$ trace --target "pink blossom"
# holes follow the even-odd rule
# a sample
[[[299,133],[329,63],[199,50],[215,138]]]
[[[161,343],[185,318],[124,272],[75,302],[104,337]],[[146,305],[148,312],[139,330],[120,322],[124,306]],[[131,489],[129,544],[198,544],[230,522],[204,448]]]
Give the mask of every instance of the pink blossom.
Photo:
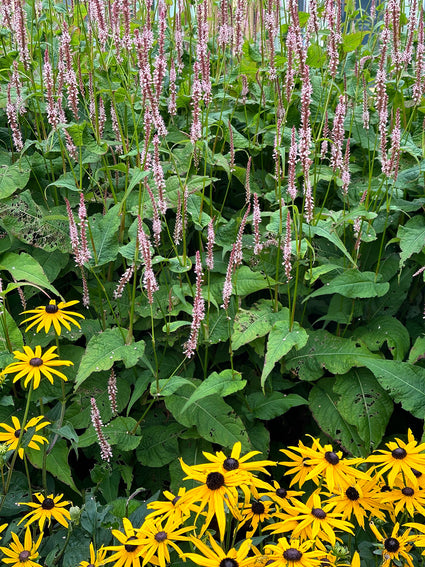
[[[213,223],[215,219],[211,219],[208,225],[207,248],[207,252],[206,265],[209,270],[213,270],[214,266],[214,262],[213,249],[215,240],[214,227]]]
[[[105,436],[103,432],[103,425],[99,411],[94,397],[91,397],[90,404],[91,402],[91,420],[97,436],[98,442],[100,446],[101,452],[101,458],[108,462],[112,459],[112,449]]]
[[[201,324],[205,317],[205,302],[202,296],[202,290],[201,290],[203,278],[202,267],[199,250],[196,253],[195,267],[196,279],[196,288],[192,315],[191,332],[188,341],[185,343],[183,351],[187,358],[191,358],[196,350],[199,332]]]

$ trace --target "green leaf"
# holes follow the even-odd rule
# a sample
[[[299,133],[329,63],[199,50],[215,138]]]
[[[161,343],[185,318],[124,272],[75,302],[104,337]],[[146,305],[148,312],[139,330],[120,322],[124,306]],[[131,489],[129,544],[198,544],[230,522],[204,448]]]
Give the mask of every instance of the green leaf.
[[[330,220],[326,221],[320,219],[316,225],[311,225],[303,224],[303,231],[306,236],[318,236],[326,239],[337,247],[347,258],[353,266],[355,266],[355,262],[347,250],[345,246],[333,227]]]
[[[374,272],[360,272],[355,269],[350,269],[336,276],[333,280],[322,287],[316,290],[307,297],[304,301],[309,299],[315,297],[337,293],[345,297],[352,298],[361,298],[380,297],[386,294],[389,289],[389,282],[384,282],[380,283],[376,281],[376,276]],[[378,280],[383,278],[380,274]]]
[[[58,439],[50,452],[47,453],[46,462],[46,470],[52,474],[54,478],[56,478],[70,487],[79,494],[81,493],[76,486],[72,478],[70,466],[68,462],[69,452],[69,447],[64,439]],[[43,451],[26,449],[30,461],[35,467],[40,469],[44,467],[43,460]]]
[[[261,386],[264,387],[265,382],[270,373],[273,369],[274,365],[294,347],[298,350],[306,345],[308,338],[306,331],[295,321],[290,330],[290,314],[288,308],[284,308],[279,312],[280,320],[275,322],[270,332],[267,343],[267,347],[261,379]]]
[[[152,396],[158,396],[158,395],[166,397],[172,395],[179,389],[183,386],[190,386],[195,390],[195,385],[189,379],[178,376],[173,376],[168,379],[159,379],[157,388],[157,381],[152,382],[150,391]]]
[[[91,263],[97,266],[101,266],[116,259],[119,249],[118,234],[117,234],[121,221],[121,217],[119,212],[120,206],[115,204],[105,215],[97,214],[90,217],[89,222],[91,233],[93,239],[94,247],[96,251],[96,258],[93,253]]]
[[[414,364],[419,360],[424,359],[425,357],[425,337],[418,337],[415,341],[415,342],[409,354],[408,361],[409,363]]]
[[[337,409],[346,422],[355,426],[359,435],[363,441],[367,453],[373,451],[381,442],[393,410],[393,404],[390,397],[369,370],[362,368],[353,369],[343,376],[337,377],[333,390],[340,396],[337,402]]]
[[[230,369],[226,369],[219,373],[214,372],[203,381],[201,383],[191,395],[181,411],[184,412],[195,402],[204,398],[215,394],[221,397],[224,397],[242,389],[245,387],[247,381],[243,380],[240,373]]]
[[[128,332],[124,329],[122,334],[119,328],[112,329],[107,329],[100,334],[92,337],[88,343],[80,364],[76,378],[75,389],[77,389],[92,373],[110,369],[116,361],[123,361],[127,369],[134,366],[143,355],[145,345],[144,341],[140,341],[126,345],[123,336]]]
[[[49,184],[46,188],[53,187],[51,186],[58,187],[62,187],[68,189],[72,191],[78,192],[81,190],[77,186],[75,175],[71,172],[66,172],[60,176],[53,182]]]
[[[394,401],[400,403],[405,410],[412,413],[416,417],[420,419],[425,419],[425,368],[419,367],[406,362],[395,361],[380,359],[369,359],[365,361],[365,365],[375,376],[383,388],[389,391]]]
[[[13,318],[5,308],[3,311],[3,316],[0,317],[0,351],[5,351],[9,350],[8,345],[9,340],[11,345],[13,350],[22,349],[23,345],[23,339],[22,334],[18,327]]]
[[[215,443],[227,448],[233,447],[236,442],[241,441],[243,450],[246,451],[250,449],[247,432],[242,422],[231,407],[223,401],[221,397],[214,395],[209,396],[193,403],[186,411],[182,411],[193,392],[193,388],[191,384],[190,386],[184,386],[178,390],[171,396],[165,398],[165,403],[167,408],[178,422],[189,428],[194,426],[197,428],[199,435],[208,441]]]
[[[275,282],[270,278],[266,278],[262,273],[253,271],[247,266],[243,265],[237,270],[233,288],[239,296],[243,296],[243,297],[260,290],[269,288]]]
[[[285,361],[285,367],[296,371],[300,379],[309,381],[316,380],[322,376],[325,368],[334,374],[346,374],[352,367],[359,366],[366,366],[368,361],[372,361],[379,360],[378,355],[371,353],[364,345],[349,338],[344,338],[333,335],[323,330],[310,332],[307,344],[300,350],[289,353]]]
[[[264,420],[270,420],[282,415],[292,408],[301,405],[307,404],[307,401],[297,394],[290,394],[286,395],[280,392],[275,391],[264,395],[262,392],[255,392],[247,396],[247,402],[251,413],[254,418]]]
[[[131,451],[137,448],[141,440],[141,436],[132,432],[136,427],[137,423],[135,419],[131,417],[126,417],[118,416],[111,421],[101,429],[110,445],[113,446],[118,445],[118,450],[123,451]],[[90,425],[88,429],[78,438],[78,447],[81,448],[87,447],[94,445],[99,441],[93,425]]]
[[[151,467],[161,467],[168,464],[175,459],[179,457],[179,449],[178,440],[185,428],[178,423],[172,422],[162,425],[156,425],[148,426],[143,428],[143,434],[141,442],[136,451],[136,456],[139,462],[143,465]]]
[[[370,32],[364,31],[352,32],[354,33],[343,34],[342,42],[342,46],[345,53],[347,53],[356,50],[362,43],[363,38]]]
[[[355,455],[360,455],[365,456],[367,452],[359,435],[355,427],[346,421],[339,411],[335,394],[333,388],[335,382],[335,378],[323,378],[311,389],[309,397],[309,406],[314,418],[324,433],[330,436],[333,441],[340,445],[347,451]]]
[[[34,258],[28,254],[23,252],[17,254],[10,252],[0,257],[0,269],[9,271],[15,280],[29,282],[37,287],[47,289],[56,295],[60,297],[59,293],[49,282],[42,268]]]
[[[10,165],[0,165],[0,200],[8,197],[13,194],[16,190],[25,188],[29,180],[31,171],[30,167],[24,168],[18,163]]]
[[[425,244],[425,218],[421,215],[417,215],[407,221],[405,225],[400,225],[397,232],[397,236],[400,240],[400,246],[401,250],[400,257],[400,269],[404,266],[406,260],[412,256],[412,254],[421,252]]]
[[[394,360],[403,360],[410,346],[410,337],[408,331],[400,321],[394,317],[382,316],[372,320],[367,326],[356,329],[355,334],[355,338],[360,338],[365,345],[373,352],[379,350],[386,341]]]
[[[327,57],[326,52],[317,44],[311,44],[308,48],[307,53],[307,57],[306,64],[311,68],[321,68],[326,61]]]
[[[266,335],[271,329],[273,324],[273,320],[276,319],[276,315],[273,311],[273,301],[262,299],[252,305],[249,310],[239,309],[234,320],[232,338],[232,348],[234,351],[246,344],[258,338]]]

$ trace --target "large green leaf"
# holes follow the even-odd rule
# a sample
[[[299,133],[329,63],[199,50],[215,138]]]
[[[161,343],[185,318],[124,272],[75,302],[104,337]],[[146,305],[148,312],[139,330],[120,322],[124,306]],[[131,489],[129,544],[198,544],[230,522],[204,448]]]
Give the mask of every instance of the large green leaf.
[[[314,297],[337,293],[345,297],[352,298],[361,298],[380,297],[386,294],[390,287],[388,282],[378,282],[383,277],[379,274],[378,281],[374,272],[360,272],[355,269],[350,269],[338,275],[330,282],[326,283],[326,285],[316,290],[307,297],[306,300]]]
[[[241,374],[231,369],[226,369],[219,373],[214,372],[204,380],[201,383],[192,394],[182,409],[183,413],[195,402],[208,396],[215,395],[222,397],[229,395],[244,388],[247,381],[242,379]]]
[[[77,389],[92,373],[110,369],[116,361],[123,361],[126,368],[133,367],[143,355],[145,343],[140,341],[126,345],[123,337],[128,333],[125,329],[122,333],[118,327],[112,329],[107,329],[98,335],[93,336],[88,343],[80,364],[76,378],[75,389]]]
[[[262,299],[255,303],[247,310],[243,309],[239,309],[234,320],[232,338],[232,348],[234,351],[246,344],[258,338],[266,335],[272,329],[273,321],[277,318],[277,314],[273,310],[274,303],[270,300]]]
[[[303,224],[303,231],[306,236],[319,236],[326,239],[333,244],[343,253],[353,266],[355,266],[355,262],[347,250],[344,244],[336,232],[332,224],[330,218],[328,221],[320,219],[316,225],[311,225]]]
[[[308,402],[297,394],[290,394],[286,395],[280,392],[275,391],[270,393],[264,394],[261,392],[255,392],[247,396],[248,405],[253,417],[263,420],[270,420],[282,415],[293,407],[306,404]]]
[[[407,221],[405,225],[400,225],[397,232],[397,236],[400,240],[399,244],[401,249],[400,258],[400,268],[402,268],[408,258],[412,256],[412,254],[421,252],[425,245],[425,218],[421,215],[416,215]]]
[[[358,328],[355,332],[355,337],[360,338],[365,345],[372,351],[378,351],[386,341],[392,355],[395,360],[403,360],[410,346],[410,337],[408,331],[400,321],[394,317],[382,316],[374,319],[365,327]]]
[[[323,330],[310,332],[308,342],[303,348],[298,351],[293,351],[289,353],[285,361],[285,367],[296,371],[301,379],[306,380],[316,380],[322,376],[325,368],[334,374],[346,374],[352,367],[361,366],[365,366],[369,359],[372,361],[379,358],[377,354],[373,354],[361,343],[348,338],[337,337]]]
[[[283,308],[279,313],[280,319],[274,323],[269,335],[267,343],[267,347],[261,379],[262,388],[268,376],[273,369],[274,365],[294,347],[298,350],[306,345],[308,338],[306,331],[295,321],[290,330],[290,314],[288,308]]]
[[[179,423],[172,422],[161,425],[152,425],[143,428],[143,434],[141,442],[136,451],[136,455],[139,462],[143,465],[151,467],[161,467],[168,464],[179,456],[179,449],[178,440],[185,428]]]
[[[363,441],[367,453],[372,451],[380,444],[393,410],[392,400],[370,371],[364,368],[351,369],[346,375],[336,377],[334,391],[340,396],[336,404],[339,412],[346,422],[355,426],[359,435]]]
[[[138,435],[132,431],[136,429],[137,423],[135,419],[131,417],[126,417],[118,416],[103,427],[102,431],[110,445],[113,446],[118,445],[118,451],[131,451],[137,448],[141,440],[140,431]],[[98,443],[98,436],[92,424],[78,439],[78,447],[81,448],[88,447],[97,443]]]
[[[13,278],[18,281],[28,282],[37,287],[47,289],[56,295],[60,296],[59,292],[50,283],[44,273],[43,269],[37,261],[33,257],[28,254],[23,252],[19,254],[10,252],[0,256],[0,269],[9,271]]]
[[[9,342],[13,350],[18,349],[22,349],[23,345],[23,339],[22,334],[17,325],[15,321],[12,317],[7,310],[4,309],[3,314],[0,318],[0,351],[9,351]]]
[[[224,447],[232,447],[236,442],[240,441],[244,450],[250,450],[247,432],[242,422],[231,407],[223,401],[221,397],[217,395],[212,395],[195,402],[184,412],[183,409],[195,389],[197,381],[192,385],[188,386],[184,386],[178,390],[171,396],[165,398],[165,403],[167,408],[178,422],[189,428],[195,426],[200,436],[207,440],[218,444]]]
[[[118,231],[121,221],[121,217],[119,211],[120,205],[115,205],[103,216],[99,214],[94,215],[89,218],[90,229],[96,255],[96,259],[93,254],[92,262],[96,265],[100,266],[116,259],[119,250]]]
[[[253,271],[247,266],[241,266],[237,271],[234,280],[233,290],[240,296],[246,296],[257,291],[268,288],[276,282],[270,278],[266,278],[262,273]]]
[[[10,196],[17,190],[25,187],[29,180],[31,171],[29,167],[22,167],[19,162],[11,165],[0,165],[0,199],[4,199]]]
[[[340,445],[347,451],[355,455],[360,455],[365,456],[367,452],[364,447],[362,440],[358,434],[356,427],[347,422],[341,414],[338,408],[333,387],[335,382],[335,378],[323,378],[314,386],[310,392],[309,399],[309,406],[313,416],[324,433],[330,436],[333,441]]]

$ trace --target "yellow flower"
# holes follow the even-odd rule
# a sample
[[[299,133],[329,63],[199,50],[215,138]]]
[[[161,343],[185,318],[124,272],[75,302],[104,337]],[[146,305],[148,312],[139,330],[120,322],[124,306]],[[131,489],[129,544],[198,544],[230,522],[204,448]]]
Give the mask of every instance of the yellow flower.
[[[20,362],[14,362],[8,365],[2,372],[2,374],[17,373],[13,380],[14,383],[25,376],[24,387],[33,379],[33,389],[37,389],[40,383],[41,376],[43,375],[47,377],[49,381],[53,384],[53,374],[67,381],[67,377],[61,372],[52,367],[59,366],[69,366],[74,364],[70,361],[62,360],[53,360],[59,355],[53,351],[58,347],[54,346],[50,347],[43,355],[41,346],[36,346],[34,351],[29,347],[24,345],[23,348],[25,352],[13,351],[14,356]]]
[[[2,559],[3,562],[12,565],[12,567],[43,567],[34,561],[39,556],[38,549],[42,540],[43,534],[40,535],[37,541],[33,542],[30,529],[28,527],[25,532],[24,540],[24,544],[21,543],[17,535],[12,532],[12,536],[13,542],[10,543],[9,547],[0,547],[0,549],[7,558]]]
[[[21,425],[18,419],[14,416],[11,417],[14,427],[12,427],[5,423],[0,423],[0,428],[7,430],[4,432],[0,432],[0,442],[5,442],[8,446],[8,450],[16,450],[21,430]],[[24,436],[28,429],[33,428],[38,431],[51,423],[48,421],[43,421],[45,416],[39,416],[33,418],[28,421],[24,428]],[[38,450],[40,449],[39,444],[47,443],[47,438],[34,434],[27,445],[27,447]],[[18,451],[18,455],[22,460],[24,453],[24,448],[20,447]]]
[[[254,534],[257,529],[259,524],[261,525],[265,520],[273,517],[270,510],[272,505],[274,511],[274,503],[270,501],[265,501],[257,500],[252,503],[245,505],[241,512],[242,520],[238,526],[238,530],[248,522],[248,529],[245,536],[249,538]]]
[[[144,542],[139,530],[136,530],[128,519],[124,517],[123,519],[124,533],[118,530],[112,530],[112,535],[119,541],[121,545],[115,546],[108,546],[105,550],[117,552],[108,558],[105,563],[116,561],[113,567],[141,567],[141,562],[142,544]]]
[[[380,476],[389,471],[388,478],[388,483],[391,488],[394,486],[395,480],[400,473],[415,486],[418,486],[418,479],[425,471],[425,443],[418,445],[410,429],[408,431],[408,442],[406,443],[397,438],[393,441],[386,444],[390,451],[382,450],[377,450],[382,455],[372,455],[367,458],[366,462],[377,463],[377,467],[381,467],[378,473]]]
[[[385,504],[390,504],[390,509],[391,517],[394,518],[401,512],[407,511],[410,516],[413,517],[416,511],[423,516],[425,516],[425,491],[416,487],[407,486],[402,480],[396,480],[395,482],[396,486],[389,492],[385,492],[381,497],[381,501]]]
[[[63,495],[63,493],[55,497],[51,494],[45,498],[41,493],[35,493],[34,496],[38,502],[21,503],[18,505],[23,505],[35,508],[23,517],[18,524],[22,523],[27,518],[29,518],[25,525],[26,527],[38,520],[40,531],[42,532],[47,519],[49,527],[50,525],[52,517],[58,522],[65,527],[69,527],[67,520],[70,520],[70,512],[64,508],[71,503],[67,501],[60,502]]]
[[[103,547],[103,546],[95,553],[92,541],[90,544],[90,563],[86,561],[81,561],[79,567],[99,567],[105,564],[104,560],[107,552]]]
[[[307,541],[301,542],[296,539],[292,539],[289,541],[285,538],[279,538],[278,544],[274,545],[270,544],[265,546],[265,549],[268,559],[267,563],[268,567],[313,567],[321,565],[321,561],[317,557],[317,550],[313,551],[309,551],[314,542],[312,541]]]
[[[397,561],[404,565],[405,561],[409,567],[414,567],[412,559],[408,552],[409,552],[412,546],[410,543],[415,536],[410,536],[410,527],[402,536],[398,535],[399,525],[398,523],[395,524],[390,537],[383,536],[371,521],[370,526],[377,539],[381,542],[383,562],[381,567],[389,567],[393,561]]]
[[[182,534],[190,530],[193,530],[193,526],[188,526],[177,529],[181,524],[179,520],[175,518],[169,517],[163,527],[161,519],[146,519],[139,531],[140,537],[144,538],[142,545],[143,566],[149,562],[160,565],[160,567],[166,567],[166,563],[170,564],[170,556],[168,546],[172,547],[177,552],[180,557],[183,553],[174,541],[185,541],[190,538]]]
[[[223,541],[226,524],[225,505],[235,517],[239,517],[238,508],[238,496],[237,487],[239,483],[239,479],[237,471],[225,471],[225,474],[218,472],[199,471],[196,467],[191,467],[187,465],[180,459],[181,466],[183,470],[187,475],[185,479],[193,479],[203,484],[190,490],[182,497],[182,504],[191,503],[200,503],[198,515],[208,506],[205,522],[200,534],[202,535],[210,523],[214,515],[216,516],[220,535],[220,540]]]
[[[237,551],[234,547],[227,552],[220,547],[210,534],[208,534],[211,547],[209,547],[199,539],[192,537],[191,540],[196,546],[201,551],[202,555],[195,553],[186,553],[183,557],[184,559],[188,558],[197,565],[203,567],[246,567],[255,565],[255,556],[247,557],[251,547],[251,539],[245,539]]]
[[[294,474],[294,476],[290,482],[290,487],[297,483],[301,488],[306,480],[307,475],[311,472],[312,466],[308,463],[308,459],[304,455],[304,451],[308,448],[299,440],[298,447],[290,446],[289,449],[293,449],[293,451],[286,449],[280,449],[280,451],[286,455],[291,461],[284,461],[277,463],[290,468],[284,475],[289,475]],[[319,479],[315,477],[311,478],[315,484],[319,485]]]
[[[266,496],[276,504],[277,510],[283,509],[287,509],[290,504],[294,504],[293,500],[298,496],[305,494],[303,491],[299,491],[289,490],[283,487],[275,480],[273,481],[274,490],[261,494],[262,497]]]
[[[168,491],[163,491],[164,496],[167,498],[167,501],[155,501],[147,504],[147,509],[153,509],[154,511],[149,514],[145,519],[149,519],[160,515],[164,518],[171,516],[176,519],[182,522],[189,516],[191,511],[198,512],[199,508],[197,505],[189,503],[182,504],[182,498],[186,492],[186,488],[180,486],[177,496]]]
[[[24,320],[21,324],[32,321],[30,325],[25,330],[26,332],[34,326],[38,324],[36,330],[37,334],[43,327],[47,335],[52,323],[57,335],[61,335],[61,325],[63,325],[69,332],[71,329],[69,322],[73,323],[80,329],[80,323],[72,317],[79,317],[84,319],[84,316],[78,313],[71,311],[66,311],[65,309],[80,302],[77,300],[66,302],[60,302],[57,305],[55,300],[51,300],[47,306],[42,306],[22,312],[21,314],[30,313],[34,313],[36,314]]]

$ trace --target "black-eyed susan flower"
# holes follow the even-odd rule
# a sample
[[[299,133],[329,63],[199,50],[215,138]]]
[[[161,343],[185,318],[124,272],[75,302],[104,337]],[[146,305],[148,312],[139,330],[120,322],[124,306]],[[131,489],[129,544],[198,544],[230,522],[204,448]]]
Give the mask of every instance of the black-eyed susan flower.
[[[189,503],[182,503],[182,498],[186,492],[186,487],[180,487],[176,496],[168,491],[162,491],[167,501],[154,501],[147,504],[147,508],[154,510],[145,518],[148,519],[158,516],[162,516],[164,518],[171,516],[177,519],[181,522],[190,515],[191,511],[198,512],[199,508],[197,505]]]
[[[304,451],[308,448],[299,440],[298,447],[290,446],[289,449],[281,449],[280,451],[286,455],[291,460],[287,461],[282,461],[277,464],[290,468],[285,473],[285,475],[293,475],[289,485],[292,486],[297,483],[301,487],[306,482],[307,476],[311,471],[312,467],[308,462],[308,458],[304,456]],[[318,485],[320,481],[318,477],[313,477],[312,480]]]
[[[65,310],[69,307],[80,302],[77,300],[66,302],[59,302],[57,305],[55,300],[51,300],[48,305],[38,307],[34,309],[24,311],[22,314],[32,313],[36,314],[24,320],[21,324],[31,322],[25,330],[26,332],[37,324],[36,332],[38,333],[43,327],[46,335],[49,331],[52,324],[57,335],[61,335],[61,324],[69,331],[71,330],[70,322],[80,328],[81,328],[79,322],[73,317],[79,317],[84,319],[84,316],[75,312]]]
[[[349,487],[340,488],[327,502],[333,511],[341,515],[341,520],[356,518],[358,524],[364,529],[364,525],[365,519],[370,518],[370,516],[374,516],[382,520],[386,517],[381,508],[388,508],[382,505],[382,493],[374,480],[370,479],[364,480],[359,478],[355,483],[353,478],[353,482]]]
[[[277,544],[270,544],[265,546],[265,549],[268,559],[267,563],[268,567],[313,567],[321,565],[321,561],[317,558],[318,556],[317,550],[311,551],[314,541],[306,541],[302,542],[296,539],[290,539],[289,541],[285,538],[279,538]]]
[[[12,532],[12,541],[9,545],[9,547],[0,547],[0,549],[6,557],[2,559],[3,562],[12,565],[12,567],[42,567],[40,564],[35,562],[39,555],[38,550],[42,540],[43,534],[41,534],[36,541],[33,541],[30,529],[26,528],[23,545],[16,534]]]
[[[352,459],[346,459],[342,458],[342,452],[335,452],[330,444],[322,447],[319,440],[313,438],[313,444],[311,448],[305,447],[301,454],[303,458],[307,459],[307,463],[312,467],[305,477],[306,480],[324,478],[330,491],[333,491],[335,487],[340,488],[349,487],[351,477],[357,478],[367,479],[368,475],[362,471],[356,469],[354,465],[358,464],[364,460],[360,458]]]
[[[420,473],[425,473],[425,443],[419,444],[416,441],[410,428],[408,431],[408,442],[406,443],[397,438],[393,441],[387,443],[388,450],[378,450],[379,455],[375,454],[368,457],[365,462],[376,463],[376,467],[379,467],[378,475],[382,475],[388,473],[387,477],[388,485],[393,488],[397,475],[402,474],[414,486],[418,486],[418,479],[417,475]],[[415,469],[416,473],[411,469]]]
[[[329,542],[331,545],[335,545],[336,539],[336,531],[343,531],[353,534],[352,528],[355,527],[350,523],[341,519],[341,514],[331,512],[331,506],[328,504],[322,505],[320,497],[316,490],[309,498],[306,504],[298,501],[294,507],[291,517],[286,518],[281,522],[275,523],[265,527],[264,530],[274,530],[270,533],[281,533],[287,531],[289,526],[293,537],[302,540],[312,540],[316,541],[316,546],[321,541]]]
[[[278,511],[282,508],[285,509],[292,504],[293,504],[292,500],[299,496],[303,495],[305,493],[302,491],[297,491],[288,489],[282,486],[276,480],[272,480],[274,490],[272,490],[261,494],[261,497],[267,497],[275,503]]]
[[[410,567],[415,567],[409,552],[412,547],[411,542],[414,536],[410,536],[410,528],[400,535],[398,533],[400,527],[398,523],[395,524],[390,536],[382,535],[372,521],[370,526],[374,534],[379,541],[383,560],[382,567],[389,567],[392,563],[394,561],[400,562],[400,564],[406,564]]]
[[[188,558],[196,565],[203,567],[246,567],[255,565],[255,556],[248,556],[252,543],[250,539],[245,539],[238,549],[232,548],[226,552],[213,538],[209,533],[209,537],[210,547],[199,539],[193,537],[190,539],[202,554],[194,553],[186,553],[183,557],[184,559]]]
[[[70,361],[64,360],[55,360],[59,355],[53,351],[58,347],[54,346],[50,347],[43,355],[41,346],[36,346],[33,351],[29,346],[23,345],[24,353],[17,351],[13,351],[14,356],[19,361],[9,364],[2,372],[2,374],[8,374],[17,373],[13,380],[15,382],[24,377],[24,388],[33,380],[33,389],[38,389],[42,375],[46,376],[53,385],[53,374],[67,382],[67,377],[61,372],[54,367],[61,366],[69,366],[74,364]]]
[[[90,562],[86,561],[81,561],[78,567],[99,567],[105,564],[105,559],[107,551],[103,546],[95,553],[94,547],[91,541],[89,551],[90,549]]]
[[[256,531],[259,525],[261,525],[264,521],[273,517],[272,513],[274,510],[274,503],[270,501],[257,500],[244,506],[241,511],[242,521],[239,523],[238,530],[248,523],[248,529],[246,533],[246,537],[250,538]]]
[[[43,531],[44,524],[47,520],[50,527],[52,518],[65,527],[69,527],[67,520],[70,520],[70,512],[64,507],[69,505],[70,501],[61,501],[63,494],[58,495],[54,497],[52,493],[46,497],[39,493],[35,493],[34,496],[37,502],[20,503],[19,505],[25,505],[34,508],[20,520],[19,524],[28,518],[25,524],[26,527],[38,520],[40,531]]]
[[[390,505],[390,515],[395,519],[399,513],[406,511],[412,518],[416,512],[425,517],[425,491],[417,487],[408,486],[400,479],[396,480],[395,482],[396,486],[392,490],[381,494],[381,502]]]
[[[5,442],[8,446],[8,450],[16,450],[18,443],[22,427],[19,420],[14,416],[12,416],[13,427],[5,423],[0,423],[0,428],[6,431],[0,432],[0,442]],[[24,427],[24,434],[31,428],[35,428],[35,432],[39,431],[51,423],[45,419],[44,416],[39,416],[30,419]],[[38,450],[40,449],[39,445],[47,443],[47,439],[38,434],[34,434],[27,444],[27,447]],[[18,455],[22,460],[24,453],[24,448],[20,447],[18,451]]]
[[[114,551],[116,552],[105,560],[105,563],[109,563],[115,561],[114,567],[141,567],[141,556],[144,540],[140,534],[140,530],[135,529],[132,525],[129,519],[124,517],[123,520],[124,533],[118,530],[112,530],[112,534],[120,543],[120,545],[114,546],[109,546],[105,548],[108,551]]]
[[[199,503],[198,517],[201,512],[207,507],[205,522],[201,530],[200,535],[204,533],[214,516],[216,517],[219,529],[220,537],[223,541],[226,524],[226,518],[225,507],[227,507],[235,517],[239,518],[238,507],[238,496],[237,487],[239,484],[239,477],[236,471],[225,471],[225,474],[216,471],[212,472],[201,471],[194,467],[187,466],[180,458],[181,467],[186,474],[185,480],[190,479],[195,480],[202,485],[188,490],[182,498],[182,504],[195,503]]]
[[[140,535],[143,539],[142,548],[143,564],[150,563],[159,563],[159,567],[166,567],[166,563],[170,563],[170,558],[169,547],[173,548],[180,556],[184,553],[175,542],[178,541],[186,541],[190,538],[186,534],[187,532],[193,530],[193,526],[188,526],[180,527],[181,523],[177,518],[169,517],[163,521],[160,519],[146,519],[139,531]]]

